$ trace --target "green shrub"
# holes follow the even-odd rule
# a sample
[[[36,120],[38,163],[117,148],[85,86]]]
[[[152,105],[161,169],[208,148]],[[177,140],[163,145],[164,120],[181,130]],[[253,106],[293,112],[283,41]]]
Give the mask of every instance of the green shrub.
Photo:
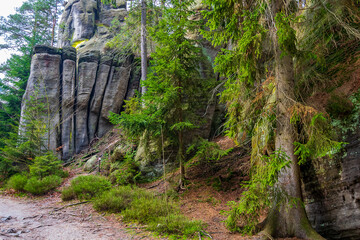
[[[30,178],[27,182],[24,188],[24,190],[31,193],[35,195],[42,195],[54,189],[60,185],[62,181],[61,177],[54,175],[50,175],[52,176],[48,176],[41,179],[38,179],[35,177]]]
[[[148,224],[148,229],[160,233],[165,233],[178,236],[179,235],[190,236],[199,231],[203,228],[203,223],[200,221],[190,221],[184,216],[179,214],[179,207],[173,202],[156,196],[150,192],[136,187],[126,186],[121,186],[102,194],[99,198],[95,200],[94,205],[95,209],[101,211],[105,211],[113,213],[121,212],[123,216],[123,220],[129,222],[137,222],[143,224]]]
[[[159,217],[165,217],[170,212],[175,212],[176,208],[174,204],[170,202],[167,202],[163,199],[156,197],[151,198],[145,197],[141,197],[133,200],[130,207],[123,211],[123,221],[134,221],[143,224],[153,222]]]
[[[168,214],[170,215],[164,217],[160,217],[155,221],[150,223],[148,227],[148,230],[154,231],[162,234],[164,233],[176,235],[190,236],[195,234],[203,229],[204,225],[201,221],[189,220],[184,216],[179,214]]]
[[[80,176],[72,180],[71,183],[70,187],[67,188],[63,190],[63,194],[65,191],[65,195],[61,197],[66,199],[72,195],[71,190],[76,197],[76,198],[81,199],[90,199],[99,195],[103,192],[110,189],[112,187],[111,186],[110,182],[103,177],[91,175],[87,175],[89,176]]]
[[[115,213],[120,212],[128,207],[133,200],[134,195],[132,190],[130,186],[126,186],[124,187],[123,187],[112,189],[108,192],[103,193],[99,198],[95,200],[94,205],[95,210],[104,211]]]
[[[17,175],[13,175],[8,181],[6,187],[7,185],[7,188],[16,190],[17,191],[23,191],[26,184],[28,180],[29,179],[25,176],[20,174],[15,174]]]
[[[123,162],[116,162],[111,164],[111,168],[110,181],[115,184],[122,185],[124,185],[133,184],[137,182],[137,178],[140,176],[141,172],[140,172],[138,164],[133,160],[132,155],[127,154]]]
[[[52,152],[48,152],[46,155],[40,156],[35,157],[34,162],[29,168],[30,168],[30,175],[35,177],[42,178],[46,176],[52,175],[56,175],[62,177],[66,177],[66,173],[62,170],[62,163],[58,159]]]
[[[70,188],[66,188],[62,190],[61,199],[64,201],[68,201],[72,200],[76,198],[76,195],[73,189],[74,188],[68,187]]]
[[[94,205],[95,209],[101,211],[105,211],[115,213],[120,212],[130,207],[133,200],[139,198],[154,198],[153,194],[147,191],[137,188],[133,188],[130,186],[120,186],[102,194],[99,198],[95,200]]]

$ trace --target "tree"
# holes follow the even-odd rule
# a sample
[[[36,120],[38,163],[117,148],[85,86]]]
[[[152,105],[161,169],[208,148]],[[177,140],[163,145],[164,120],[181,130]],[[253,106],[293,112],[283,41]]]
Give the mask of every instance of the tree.
[[[142,82],[146,81],[147,75],[147,46],[146,41],[147,43],[146,34],[146,0],[141,0],[141,82]],[[142,93],[143,95],[146,91],[146,87],[142,87]]]
[[[296,99],[294,90],[295,82],[293,54],[296,49],[295,43],[296,37],[294,30],[291,27],[291,15],[286,13],[291,9],[290,5],[295,3],[291,1],[276,0],[272,1],[271,12],[275,19],[273,19],[275,26],[270,28],[272,40],[274,44],[276,100],[277,104],[276,109],[276,113],[277,123],[276,127],[275,148],[278,151],[283,151],[289,158],[291,162],[288,168],[282,169],[278,177],[278,185],[289,197],[302,200],[301,184],[300,179],[300,168],[298,162],[298,158],[295,154],[295,148],[294,144],[296,140],[295,136],[296,132],[295,125],[291,123],[291,114],[289,110],[293,108]],[[268,217],[264,232],[272,236],[294,236],[306,239],[324,239],[314,231],[307,218],[304,207],[299,202],[295,202],[293,206],[289,208],[283,203],[273,209]]]
[[[228,114],[228,134],[237,139],[248,135],[252,140],[252,179],[247,186],[248,190],[244,194],[240,202],[234,204],[226,224],[231,230],[252,233],[259,227],[264,226],[264,235],[277,237],[292,236],[309,239],[324,239],[311,228],[302,204],[302,197],[300,185],[300,172],[299,165],[309,158],[317,158],[337,152],[343,144],[333,140],[329,124],[329,119],[325,114],[299,101],[304,97],[297,89],[295,78],[309,83],[313,80],[308,78],[306,74],[295,74],[299,69],[303,69],[310,61],[319,68],[319,55],[316,51],[323,41],[321,34],[312,39],[313,46],[305,50],[297,41],[298,35],[294,27],[301,20],[309,16],[307,11],[302,16],[298,9],[298,4],[304,5],[304,2],[278,0],[272,1],[243,1],[239,2],[214,0],[204,1],[210,7],[205,13],[209,30],[202,32],[215,45],[225,46],[215,60],[215,70],[227,78],[222,99],[227,104]],[[329,6],[321,1],[310,1],[306,7],[323,11]],[[267,208],[272,209],[263,225],[258,225],[259,212]],[[311,32],[312,27],[302,29],[301,35],[306,36],[306,31]],[[349,28],[354,32],[353,26],[345,24],[344,29]],[[328,27],[322,26],[322,31],[329,31]],[[348,11],[343,14],[351,15]],[[297,60],[296,67],[293,59]]]
[[[164,9],[162,17],[158,25],[151,28],[150,35],[156,46],[155,52],[151,54],[152,60],[150,66],[150,73],[143,85],[148,89],[143,95],[141,99],[133,99],[126,104],[127,112],[121,114],[121,116],[113,115],[113,123],[120,125],[127,135],[148,142],[152,140],[154,142],[160,142],[162,133],[169,142],[178,149],[176,157],[180,167],[180,179],[179,186],[183,187],[185,176],[185,169],[184,165],[185,157],[185,142],[184,133],[200,124],[200,120],[196,113],[200,106],[199,101],[208,91],[212,81],[210,80],[201,80],[198,66],[201,59],[201,49],[195,45],[195,41],[187,38],[187,34],[194,31],[198,25],[198,21],[190,21],[188,17],[193,16],[194,12],[189,9],[193,1],[186,0],[182,1],[172,1],[170,7]]]
[[[20,172],[27,169],[33,162],[36,157],[42,156],[49,151],[46,142],[46,134],[52,130],[47,127],[46,121],[43,116],[48,111],[47,104],[43,99],[39,99],[37,95],[39,91],[34,91],[34,95],[27,101],[26,105],[27,107],[23,113],[23,125],[14,127],[15,131],[10,132],[8,138],[4,140],[5,146],[0,149],[0,169],[3,176],[6,177],[4,173],[8,171],[12,168]]]
[[[141,84],[145,81],[147,77],[148,59],[148,51],[147,42],[149,41],[147,37],[147,22],[152,20],[157,13],[157,8],[152,1],[149,8],[147,0],[141,0],[140,3],[140,22],[137,22],[138,14],[138,6],[132,7],[124,29],[120,30],[121,33],[116,36],[109,45],[118,49],[122,51],[130,49],[131,51],[136,52],[138,47],[136,43],[140,40],[141,71]],[[102,0],[103,4],[108,4],[112,3],[114,6],[117,2],[113,0]],[[143,95],[146,91],[146,87],[142,86],[141,91]],[[140,37],[136,30],[140,24]],[[150,19],[147,16],[147,12],[151,8],[150,15]]]

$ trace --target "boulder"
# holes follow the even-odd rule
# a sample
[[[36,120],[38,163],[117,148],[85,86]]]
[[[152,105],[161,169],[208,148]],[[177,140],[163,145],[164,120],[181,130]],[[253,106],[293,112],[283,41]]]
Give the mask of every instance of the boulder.
[[[88,160],[87,161],[84,165],[83,170],[86,171],[93,171],[96,167],[98,163],[98,157],[95,155],[93,156]]]

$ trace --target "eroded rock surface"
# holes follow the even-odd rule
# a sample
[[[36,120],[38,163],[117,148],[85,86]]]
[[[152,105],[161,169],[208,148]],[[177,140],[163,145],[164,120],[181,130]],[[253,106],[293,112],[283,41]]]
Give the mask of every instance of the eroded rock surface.
[[[114,19],[121,23],[127,14],[125,1],[117,0],[115,6],[102,4],[100,0],[70,0],[65,7],[60,26],[58,48],[39,46],[35,47],[30,76],[22,107],[22,117],[29,104],[30,96],[44,100],[49,110],[40,116],[49,121],[51,132],[46,140],[46,146],[53,151],[57,149],[62,158],[66,159],[88,147],[93,140],[102,136],[113,127],[109,122],[108,117],[110,111],[119,113],[124,99],[135,92],[139,86],[140,74],[133,74],[134,68],[133,58],[130,54],[124,61],[118,61],[115,52],[110,52],[106,49],[105,45],[113,36],[109,29]]]
[[[310,162],[303,166],[302,170],[304,182],[304,194],[306,206],[306,210],[310,221],[315,229],[323,236],[327,239],[356,240],[360,238],[360,145],[360,131],[350,135],[345,142],[349,143],[345,148],[344,155],[333,159],[322,160],[317,162]]]

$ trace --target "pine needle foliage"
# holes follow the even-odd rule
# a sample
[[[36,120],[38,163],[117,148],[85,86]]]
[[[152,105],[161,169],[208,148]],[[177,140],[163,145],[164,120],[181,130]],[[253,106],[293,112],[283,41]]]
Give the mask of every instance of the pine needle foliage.
[[[128,14],[125,19],[125,23],[120,22],[116,19],[113,20],[112,24],[109,29],[114,34],[114,38],[111,39],[106,45],[109,49],[114,49],[121,52],[132,53],[136,55],[140,55],[140,51],[141,21],[141,1],[131,1],[131,8]],[[157,26],[159,21],[161,17],[161,13],[162,7],[158,6],[152,1],[147,1],[146,5],[147,9],[147,15],[146,20],[148,26]],[[152,40],[150,35],[147,33],[147,44],[149,53],[155,51],[155,42]],[[104,0],[102,2],[107,4],[110,2]]]
[[[177,159],[180,163],[184,161],[185,149],[184,133],[201,125],[202,120],[198,113],[201,106],[199,102],[206,98],[214,84],[214,79],[202,79],[199,68],[199,62],[203,61],[201,53],[201,48],[196,45],[196,41],[188,37],[189,33],[195,32],[201,22],[188,19],[195,14],[190,7],[194,2],[190,0],[183,1],[173,1],[168,6],[163,8],[162,17],[159,24],[149,29],[150,35],[152,39],[156,44],[156,51],[151,54],[150,72],[147,79],[143,84],[147,90],[143,95],[126,102],[126,111],[119,116],[114,114],[111,115],[111,121],[122,129],[127,136],[138,141],[141,140],[144,145],[149,146],[150,142],[155,143],[159,153],[161,152],[161,136],[164,135],[164,141],[169,143],[178,148],[177,153]]]
[[[228,217],[225,223],[228,229],[233,232],[240,232],[244,234],[251,234],[255,233],[256,227],[259,222],[260,214],[265,213],[268,208],[272,207],[273,202],[273,198],[284,198],[284,194],[276,185],[279,173],[284,168],[289,166],[290,161],[285,153],[281,151],[275,151],[272,155],[263,157],[262,164],[257,165],[252,168],[251,180],[242,185],[247,189],[242,195],[239,202],[230,201],[228,204],[232,209],[226,213]],[[277,201],[278,205],[282,201]]]
[[[342,84],[349,76],[354,69],[348,67],[357,59],[357,54],[360,50],[360,29],[359,25],[360,17],[360,3],[356,0],[346,0],[342,1],[328,0],[313,0],[308,2],[304,10],[300,12],[301,16],[297,25],[298,50],[296,67],[297,83],[296,88],[297,94],[306,97],[317,91],[326,89],[328,91]],[[331,83],[328,79],[332,79]]]
[[[303,40],[307,37],[307,28],[300,25],[307,21],[308,16],[298,11],[298,3],[294,1],[287,1],[286,10],[273,16],[271,8],[271,2],[266,0],[235,2],[237,1],[204,0],[209,9],[203,13],[207,21],[208,29],[202,31],[203,35],[215,45],[224,47],[215,59],[215,70],[226,78],[225,89],[221,96],[221,100],[227,104],[227,121],[228,135],[241,143],[248,135],[252,140],[252,170],[251,179],[245,186],[247,190],[243,195],[239,203],[231,203],[232,209],[228,214],[227,227],[232,231],[238,231],[249,234],[254,232],[260,213],[265,209],[276,199],[276,204],[280,203],[279,198],[286,198],[290,203],[294,200],[282,192],[276,184],[278,175],[283,168],[289,165],[286,155],[274,150],[276,118],[276,83],[273,72],[274,68],[272,56],[274,55],[272,43],[267,41],[271,38],[269,29],[275,28],[279,47],[283,55],[292,56],[296,61],[297,76],[302,76],[302,81],[297,81],[295,88],[305,83],[314,86],[314,78],[329,72],[330,68],[319,68],[332,58],[318,58],[316,64],[314,58],[321,55],[315,51],[320,46],[325,50],[329,45],[321,45],[323,35],[313,36],[308,42]],[[294,133],[297,137],[295,154],[300,157],[300,164],[310,158],[318,158],[326,156],[331,156],[342,148],[344,143],[335,141],[330,126],[330,122],[326,115],[301,103],[306,94],[299,91],[295,99],[287,99],[294,108],[287,109],[292,117],[291,122],[299,129],[299,133]],[[310,9],[316,4],[321,3],[316,9],[330,13],[327,8],[329,1],[309,1],[306,6]],[[311,64],[315,65],[310,69],[317,74],[310,78],[305,71],[303,75],[300,71]],[[351,31],[355,37],[354,27],[337,22],[345,31]],[[328,26],[322,22],[323,26],[321,31],[326,32]],[[310,108],[313,113],[309,113]]]
[[[223,48],[215,60],[215,71],[227,78],[225,85],[225,89],[221,95],[221,101],[227,104],[227,119],[226,126],[228,129],[227,134],[231,137],[238,139],[246,132],[250,133],[254,125],[254,119],[248,117],[260,112],[255,110],[249,103],[256,95],[255,81],[258,85],[260,80],[256,77],[258,73],[257,69],[258,61],[261,57],[262,45],[265,36],[266,30],[261,23],[261,16],[265,9],[262,4],[249,5],[243,2],[239,3],[234,1],[203,1],[213,9],[210,11],[204,11],[204,16],[207,20],[207,25],[211,31],[202,31],[203,36],[211,41],[214,46],[223,46],[227,44],[231,41],[230,48],[232,49]],[[238,122],[244,122],[240,126]]]

